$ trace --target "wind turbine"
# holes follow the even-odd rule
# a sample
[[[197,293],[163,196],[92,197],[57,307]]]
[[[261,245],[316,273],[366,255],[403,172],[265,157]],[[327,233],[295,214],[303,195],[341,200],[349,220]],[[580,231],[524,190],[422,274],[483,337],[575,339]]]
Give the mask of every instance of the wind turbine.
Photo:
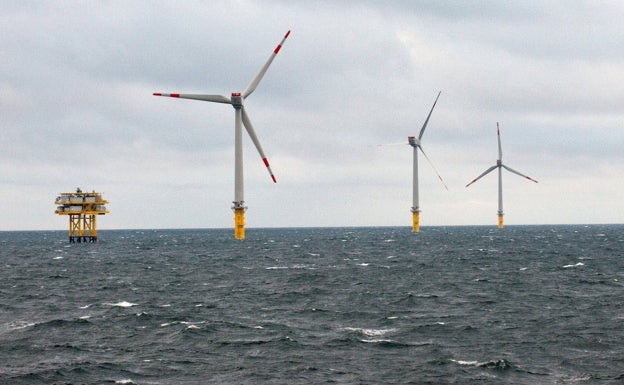
[[[245,239],[245,219],[244,214],[247,207],[244,204],[243,160],[242,133],[242,126],[244,126],[258,151],[274,183],[276,183],[276,179],[270,167],[269,162],[261,146],[244,106],[244,102],[249,95],[254,91],[262,79],[290,33],[290,29],[284,36],[281,41],[275,48],[267,61],[243,92],[232,92],[230,97],[219,95],[187,94],[171,93],[155,93],[152,95],[196,100],[220,103],[231,104],[235,111],[235,186],[234,199],[232,208],[234,212],[234,234],[236,239]]]
[[[420,223],[419,220],[419,215],[420,211],[419,204],[418,175],[418,150],[420,150],[428,161],[442,183],[448,191],[448,188],[428,157],[424,151],[421,144],[421,140],[434,108],[441,93],[441,90],[437,96],[429,113],[421,129],[417,139],[413,136],[408,136],[408,142],[413,148],[413,204],[411,209],[412,215],[412,232],[419,232]]]
[[[502,168],[504,168],[511,172],[527,179],[536,183],[539,182],[509,167],[502,163],[502,150],[500,136],[499,124],[497,121],[498,152],[499,156],[496,162],[496,165],[492,166],[485,171],[480,175],[465,186],[467,187],[495,169],[498,169],[498,228],[501,229],[504,227],[503,222],[503,209],[502,186]]]

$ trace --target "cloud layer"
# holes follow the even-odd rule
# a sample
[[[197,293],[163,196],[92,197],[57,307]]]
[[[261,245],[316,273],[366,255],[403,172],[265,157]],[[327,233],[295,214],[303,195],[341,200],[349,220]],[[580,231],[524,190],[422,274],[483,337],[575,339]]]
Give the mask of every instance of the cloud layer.
[[[450,188],[447,192],[423,158],[420,163],[421,225],[495,225],[497,178],[489,175],[467,189],[463,186],[496,161],[496,121],[500,121],[504,163],[541,181],[536,185],[507,172],[504,176],[506,224],[587,223],[622,223],[620,193],[624,187],[624,111],[624,32],[620,25],[624,9],[618,2],[494,2],[367,1],[354,4],[338,2],[228,1],[200,2],[58,2],[41,4],[37,2],[4,2],[0,7],[0,108],[2,136],[0,147],[1,230],[65,229],[65,220],[53,215],[56,194],[80,188],[101,191],[110,202],[110,214],[101,220],[101,228],[232,227],[234,110],[228,105],[152,97],[153,92],[228,94],[245,88],[287,30],[293,31],[246,107],[279,181],[273,185],[249,139],[245,138],[245,181],[248,227],[410,225],[412,154],[406,136],[417,134],[439,89],[443,91],[423,139],[423,146]],[[376,146],[401,141],[405,146]]]

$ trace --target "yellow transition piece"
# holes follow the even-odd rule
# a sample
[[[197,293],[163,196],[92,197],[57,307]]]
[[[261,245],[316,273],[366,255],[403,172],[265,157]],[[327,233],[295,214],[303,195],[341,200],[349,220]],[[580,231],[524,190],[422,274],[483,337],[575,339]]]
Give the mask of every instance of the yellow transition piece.
[[[239,209],[234,209],[234,231],[235,239],[245,239],[245,208]]]
[[[412,232],[419,232],[420,225],[419,216],[419,212],[417,211],[415,212],[413,212],[412,219],[413,224],[412,227]]]

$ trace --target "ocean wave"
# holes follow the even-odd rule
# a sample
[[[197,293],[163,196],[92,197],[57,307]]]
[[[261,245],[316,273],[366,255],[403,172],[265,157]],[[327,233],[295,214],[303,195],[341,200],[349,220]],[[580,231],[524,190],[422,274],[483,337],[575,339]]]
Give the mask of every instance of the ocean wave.
[[[511,362],[505,359],[501,359],[489,361],[482,362],[476,361],[471,361],[459,360],[451,359],[450,361],[462,366],[471,366],[490,369],[499,370],[510,370],[513,366]]]
[[[161,329],[162,328],[179,325],[183,325],[186,329],[200,329],[201,325],[205,325],[207,321],[199,321],[195,322],[185,321],[171,321],[173,322],[169,322],[160,324]]]
[[[234,345],[243,346],[268,345],[274,345],[274,344],[286,346],[299,345],[292,337],[288,336],[277,336],[273,338],[242,338],[227,340],[218,341],[218,344],[222,346],[230,346]]]
[[[20,321],[16,321],[10,323],[6,325],[6,329],[10,331],[19,330],[29,328],[34,326],[38,323],[34,322]]]
[[[354,328],[349,327],[340,329],[343,331],[348,333],[345,336],[332,339],[326,343],[327,346],[343,347],[359,343],[369,344],[385,348],[395,348],[413,346],[412,344],[398,341],[392,338],[388,338],[388,334],[393,334],[398,330],[394,328],[384,329],[362,328]]]
[[[580,262],[579,262],[575,264],[572,264],[564,265],[563,268],[567,268],[578,267],[584,266],[584,263]]]
[[[360,342],[368,344],[374,344],[381,347],[391,348],[395,348],[408,347],[412,346],[411,344],[403,343],[390,339],[361,339]]]
[[[83,325],[83,326],[92,324],[89,320],[85,318],[80,317],[73,319],[56,319],[40,322],[33,323],[29,325],[37,329],[56,328],[64,328],[71,329],[77,326]]]
[[[347,327],[342,329],[343,330],[352,333],[362,335],[368,337],[377,337],[384,336],[391,333],[394,333],[398,330],[394,328],[384,329],[362,328]]]
[[[133,303],[126,301],[120,301],[122,302],[112,303],[104,303],[105,306],[116,307],[127,308],[135,306],[139,306],[138,305],[137,303]]]

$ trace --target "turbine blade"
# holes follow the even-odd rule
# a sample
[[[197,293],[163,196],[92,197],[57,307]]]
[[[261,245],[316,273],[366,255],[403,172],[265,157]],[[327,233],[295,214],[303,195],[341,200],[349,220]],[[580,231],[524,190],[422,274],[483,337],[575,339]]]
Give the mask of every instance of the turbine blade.
[[[480,175],[465,186],[466,187],[470,186],[472,184],[484,176],[498,167],[499,166],[495,165],[489,168]]]
[[[428,115],[420,131],[418,138],[419,140],[423,138],[422,137],[423,135],[429,120],[433,110],[441,93],[441,91],[440,90]]]
[[[502,167],[503,167],[509,171],[527,179],[536,183],[538,183],[538,181],[533,179],[532,178],[521,173],[503,164]]]
[[[274,59],[279,52],[286,39],[290,33],[290,29],[284,36],[279,44],[275,48],[267,61],[256,76],[248,86],[242,94],[243,98],[247,98],[256,88],[260,82]]]
[[[498,145],[498,149],[499,155],[498,160],[502,160],[502,148],[501,143],[499,126],[499,122],[497,122],[497,131]]]
[[[273,173],[269,164],[268,158],[266,157],[262,148],[248,116],[246,112],[244,107],[241,108],[242,112],[242,122],[259,153],[272,179],[274,183],[276,183],[276,179]]]
[[[430,159],[424,151],[422,147],[423,146],[418,146],[421,151],[427,160],[442,183],[447,191],[448,191],[448,188],[446,184],[440,175]]]
[[[231,104],[231,98],[221,95],[208,95],[190,94],[168,93],[153,93],[154,96],[160,96],[178,98],[198,100],[205,101],[222,103]]]
[[[385,143],[375,145],[378,147],[391,146],[405,145],[409,145],[409,143],[405,143],[403,140],[403,142]]]

